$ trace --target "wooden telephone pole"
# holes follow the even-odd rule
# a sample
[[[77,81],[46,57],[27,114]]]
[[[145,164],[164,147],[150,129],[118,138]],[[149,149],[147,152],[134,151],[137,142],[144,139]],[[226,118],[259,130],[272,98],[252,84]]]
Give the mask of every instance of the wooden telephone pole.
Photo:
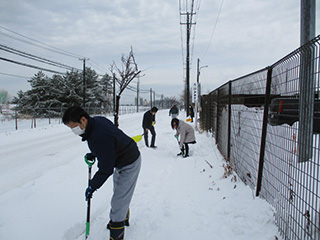
[[[180,11],[180,16],[186,16],[186,18],[185,22],[181,22],[180,20],[180,25],[186,25],[186,96],[185,105],[186,115],[189,116],[190,95],[190,37],[192,25],[194,25],[197,23],[193,23],[192,20],[192,16],[196,14],[193,10],[194,2],[194,0],[192,0],[191,7],[191,11],[183,12]]]

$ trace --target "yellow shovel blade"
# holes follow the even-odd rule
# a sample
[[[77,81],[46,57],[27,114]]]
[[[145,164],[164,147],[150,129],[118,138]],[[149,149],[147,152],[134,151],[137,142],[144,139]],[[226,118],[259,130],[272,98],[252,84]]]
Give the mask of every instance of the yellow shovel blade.
[[[136,135],[138,136],[131,137],[136,143],[142,140],[142,135]]]

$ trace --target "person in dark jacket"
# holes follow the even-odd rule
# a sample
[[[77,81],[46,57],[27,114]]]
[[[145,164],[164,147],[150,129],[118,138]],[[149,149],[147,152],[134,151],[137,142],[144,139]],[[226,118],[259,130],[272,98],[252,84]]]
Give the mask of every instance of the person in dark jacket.
[[[86,201],[92,197],[93,193],[102,186],[109,177],[113,174],[113,194],[111,202],[110,219],[107,227],[110,231],[110,239],[123,239],[124,235],[124,227],[129,225],[128,219],[129,207],[133,194],[139,173],[141,164],[141,160],[140,153],[136,144],[133,140],[106,118],[101,116],[91,117],[80,107],[75,106],[67,109],[64,114],[62,121],[66,125],[77,135],[82,136],[82,141],[86,141],[91,152],[97,159],[98,163],[98,170],[94,175],[85,192]]]
[[[175,106],[177,105],[173,105],[169,112],[169,116],[173,117],[171,118],[174,119],[172,118],[177,118],[179,114],[179,109]]]
[[[191,122],[193,122],[194,114],[194,110],[191,104],[189,107],[189,115],[191,119]]]
[[[158,110],[158,108],[156,107],[152,107],[151,110],[149,110],[144,114],[142,123],[142,127],[144,131],[144,136],[145,144],[148,148],[149,147],[148,140],[148,131],[150,131],[152,136],[150,148],[156,148],[155,144],[156,134],[154,126],[155,122],[155,115]]]

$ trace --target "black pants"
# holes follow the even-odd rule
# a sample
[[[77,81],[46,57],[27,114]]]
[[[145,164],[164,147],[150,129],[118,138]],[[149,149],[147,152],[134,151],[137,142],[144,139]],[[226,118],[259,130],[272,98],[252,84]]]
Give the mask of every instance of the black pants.
[[[149,128],[149,132],[150,131],[152,136],[151,143],[150,147],[154,147],[155,145],[156,133],[154,127],[155,126],[153,126]],[[144,128],[144,136],[145,144],[148,148],[149,147],[148,140],[148,132],[146,128]]]
[[[185,156],[188,156],[189,152],[189,148],[188,143],[184,143],[183,148],[182,146],[182,151],[183,151]]]
[[[191,142],[185,143],[184,144],[182,148],[183,152],[184,150],[184,154],[185,156],[189,156],[189,148],[188,144],[194,144],[197,142],[195,141]]]

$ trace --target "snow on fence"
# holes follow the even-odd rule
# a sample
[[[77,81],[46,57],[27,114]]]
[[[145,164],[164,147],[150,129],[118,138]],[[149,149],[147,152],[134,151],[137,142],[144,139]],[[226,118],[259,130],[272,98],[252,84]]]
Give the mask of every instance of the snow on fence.
[[[275,220],[282,237],[289,240],[294,239],[320,239],[320,134],[320,107],[319,91],[320,85],[320,52],[320,35],[307,44],[296,50],[271,66],[231,81],[206,95],[202,95],[201,102],[200,125],[203,130],[211,132],[221,153],[243,181],[256,191],[256,196],[260,196],[270,203],[276,211]],[[303,102],[301,89],[302,83],[307,78],[313,80],[312,89],[308,89],[311,93],[304,106],[313,108],[313,116],[306,119],[306,123],[313,123],[313,128],[307,130],[298,123],[304,116],[300,116],[300,102]],[[299,136],[303,133],[309,136],[308,141],[299,141]]]

